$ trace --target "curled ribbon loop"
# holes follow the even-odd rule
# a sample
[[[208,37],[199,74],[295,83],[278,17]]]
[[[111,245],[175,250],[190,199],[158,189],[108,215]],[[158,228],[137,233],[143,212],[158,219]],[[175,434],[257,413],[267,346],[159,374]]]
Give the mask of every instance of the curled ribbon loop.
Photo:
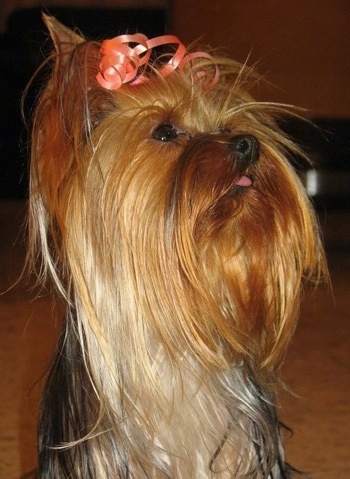
[[[135,84],[147,81],[146,77],[140,74],[140,68],[148,63],[153,49],[165,45],[176,45],[177,47],[169,60],[159,70],[160,75],[165,78],[170,74],[177,69],[183,71],[187,64],[191,61],[199,58],[209,60],[212,64],[214,68],[214,74],[206,69],[199,69],[194,72],[193,79],[195,81],[201,79],[207,89],[213,87],[219,79],[219,71],[212,57],[208,54],[204,52],[196,52],[188,54],[185,47],[176,36],[168,35],[160,36],[149,40],[144,34],[135,34],[133,35],[121,35],[103,42],[100,49],[102,57],[99,67],[100,71],[97,75],[97,80],[102,87],[111,90],[116,90],[126,83],[130,83]]]

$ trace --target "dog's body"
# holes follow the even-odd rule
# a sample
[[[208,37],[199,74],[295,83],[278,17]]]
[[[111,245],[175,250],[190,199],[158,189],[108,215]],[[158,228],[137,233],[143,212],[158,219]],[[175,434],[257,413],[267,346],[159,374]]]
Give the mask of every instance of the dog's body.
[[[285,463],[275,402],[276,372],[296,324],[302,278],[321,278],[324,262],[315,219],[301,184],[284,156],[291,143],[279,133],[271,114],[276,107],[255,102],[242,90],[243,68],[230,60],[194,54],[165,65],[170,71],[146,61],[142,71],[129,81],[130,63],[126,62],[125,81],[116,86],[103,65],[106,55],[98,42],[87,42],[51,18],[45,18],[58,51],[53,75],[40,98],[33,125],[30,219],[32,251],[39,247],[44,257],[42,275],[50,274],[67,303],[67,318],[44,394],[39,431],[40,478],[121,479],[288,478],[291,470]]]

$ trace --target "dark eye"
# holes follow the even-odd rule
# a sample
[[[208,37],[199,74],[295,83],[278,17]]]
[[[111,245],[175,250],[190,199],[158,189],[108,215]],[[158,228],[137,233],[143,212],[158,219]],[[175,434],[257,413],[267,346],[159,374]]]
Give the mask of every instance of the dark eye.
[[[167,123],[163,123],[165,124],[161,124],[153,131],[152,138],[158,141],[167,142],[171,141],[177,138],[179,134],[177,129],[171,124]]]

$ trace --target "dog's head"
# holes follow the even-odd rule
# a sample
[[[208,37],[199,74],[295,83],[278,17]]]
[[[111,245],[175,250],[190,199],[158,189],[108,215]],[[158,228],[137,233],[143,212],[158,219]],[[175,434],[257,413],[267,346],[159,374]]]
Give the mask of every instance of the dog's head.
[[[300,288],[303,278],[319,278],[323,267],[323,256],[314,215],[299,179],[287,161],[287,152],[294,145],[278,131],[274,118],[277,106],[255,102],[245,91],[246,73],[243,67],[228,59],[201,54],[184,54],[174,67],[166,56],[166,72],[161,59],[147,59],[130,81],[128,76],[136,63],[125,54],[124,82],[117,67],[111,68],[109,54],[117,49],[95,42],[86,41],[51,18],[46,18],[56,46],[53,74],[39,101],[34,119],[31,174],[31,218],[33,243],[39,242],[43,253],[45,270],[51,273],[59,289],[74,305],[84,330],[84,341],[95,338],[88,347],[101,348],[105,357],[118,343],[123,351],[132,351],[144,363],[152,353],[152,346],[161,343],[174,362],[186,352],[209,368],[228,368],[233,361],[248,360],[258,370],[269,370],[277,365],[294,329],[298,310]],[[118,86],[112,82],[117,73]]]

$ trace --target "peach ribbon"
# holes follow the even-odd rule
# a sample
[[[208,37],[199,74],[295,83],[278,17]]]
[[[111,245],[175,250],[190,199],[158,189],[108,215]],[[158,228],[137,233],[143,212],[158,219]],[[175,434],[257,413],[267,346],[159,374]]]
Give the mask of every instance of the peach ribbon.
[[[214,71],[210,72],[206,69],[198,69],[193,76],[194,80],[202,79],[206,89],[212,88],[218,80],[219,76],[219,71],[211,55],[204,52],[187,53],[186,48],[176,36],[170,35],[165,35],[149,39],[144,35],[139,33],[131,35],[121,35],[111,39],[105,40],[102,44],[100,50],[102,57],[99,67],[100,71],[97,75],[97,80],[102,87],[111,90],[116,90],[126,83],[138,84],[148,79],[140,73],[140,68],[148,63],[153,49],[160,46],[169,45],[177,45],[175,53],[171,56],[170,60],[159,69],[159,73],[165,78],[176,69],[183,70],[186,64],[195,59],[200,58],[204,58],[212,61],[214,67]],[[131,44],[137,44],[132,47]]]

